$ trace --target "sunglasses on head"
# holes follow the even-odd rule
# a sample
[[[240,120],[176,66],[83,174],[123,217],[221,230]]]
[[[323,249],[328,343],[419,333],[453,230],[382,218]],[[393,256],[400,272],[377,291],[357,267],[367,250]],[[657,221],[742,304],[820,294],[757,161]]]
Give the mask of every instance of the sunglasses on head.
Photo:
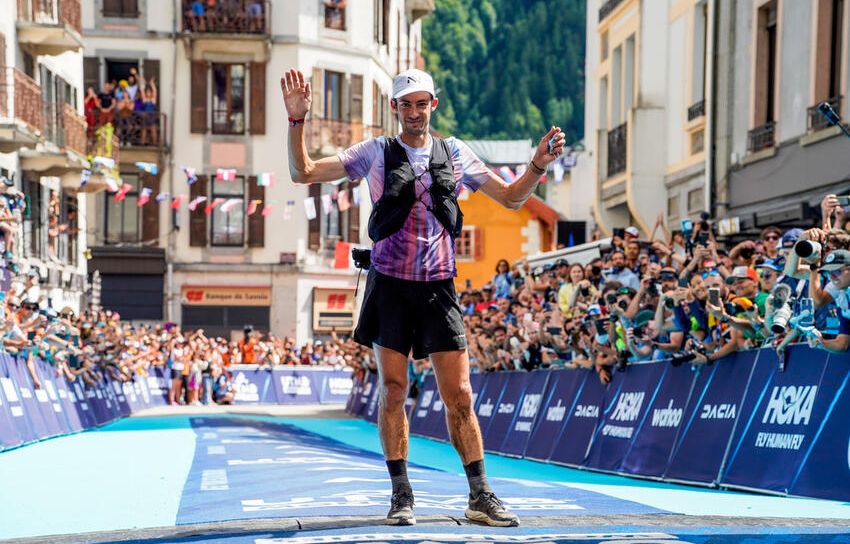
[[[630,294],[630,292],[629,288],[625,287],[622,287],[617,290],[617,293],[622,295],[626,295]]]

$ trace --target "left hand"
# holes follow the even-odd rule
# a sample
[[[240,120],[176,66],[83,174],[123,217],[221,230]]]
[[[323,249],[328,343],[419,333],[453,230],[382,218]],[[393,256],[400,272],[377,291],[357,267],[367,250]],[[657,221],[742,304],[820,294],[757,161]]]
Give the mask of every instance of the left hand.
[[[564,134],[559,127],[553,126],[541,139],[536,149],[533,161],[538,166],[543,168],[554,160],[563,153],[566,139]],[[554,138],[551,153],[549,153],[549,141]]]

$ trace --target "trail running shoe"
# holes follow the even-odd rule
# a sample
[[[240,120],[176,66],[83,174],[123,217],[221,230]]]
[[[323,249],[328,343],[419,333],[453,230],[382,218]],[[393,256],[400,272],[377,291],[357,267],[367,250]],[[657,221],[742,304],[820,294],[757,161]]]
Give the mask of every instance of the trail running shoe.
[[[387,525],[415,525],[416,521],[413,514],[414,498],[412,492],[408,490],[403,490],[398,492],[393,493],[391,499],[391,507],[387,517]]]
[[[483,523],[492,526],[506,527],[519,526],[520,522],[518,516],[506,510],[503,504],[493,492],[482,492],[474,499],[470,493],[468,507],[465,512],[465,516],[470,520]]]

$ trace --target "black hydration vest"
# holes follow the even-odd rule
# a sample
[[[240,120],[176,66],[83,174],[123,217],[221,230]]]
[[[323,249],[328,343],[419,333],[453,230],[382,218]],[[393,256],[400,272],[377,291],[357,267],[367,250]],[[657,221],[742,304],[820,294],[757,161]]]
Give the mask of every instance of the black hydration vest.
[[[388,138],[384,151],[384,186],[382,195],[374,206],[369,219],[368,228],[369,236],[375,243],[399,231],[403,226],[417,200],[416,193],[416,180],[405,150],[397,138]],[[428,190],[433,204],[427,207],[454,239],[461,234],[463,219],[455,194],[456,184],[451,157],[448,146],[443,139],[432,137],[433,141],[428,170],[433,182]]]

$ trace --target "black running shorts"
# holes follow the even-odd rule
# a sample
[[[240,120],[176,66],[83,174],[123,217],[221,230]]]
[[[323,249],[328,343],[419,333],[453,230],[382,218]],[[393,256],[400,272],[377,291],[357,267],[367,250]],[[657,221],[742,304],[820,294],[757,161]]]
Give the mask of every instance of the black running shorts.
[[[406,354],[412,350],[414,359],[422,359],[435,352],[465,350],[467,345],[461,309],[458,303],[452,279],[428,282],[403,280],[378,273],[374,269],[369,272],[357,327],[354,333],[355,341],[371,348],[375,344]]]

